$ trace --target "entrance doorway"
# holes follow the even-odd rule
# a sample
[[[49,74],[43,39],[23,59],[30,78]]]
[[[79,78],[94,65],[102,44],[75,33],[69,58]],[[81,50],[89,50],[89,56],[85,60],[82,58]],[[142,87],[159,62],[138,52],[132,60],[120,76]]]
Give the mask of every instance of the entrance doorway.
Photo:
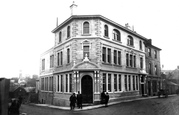
[[[81,88],[83,99],[83,103],[93,103],[93,84],[91,76],[87,75],[86,75],[82,77]]]

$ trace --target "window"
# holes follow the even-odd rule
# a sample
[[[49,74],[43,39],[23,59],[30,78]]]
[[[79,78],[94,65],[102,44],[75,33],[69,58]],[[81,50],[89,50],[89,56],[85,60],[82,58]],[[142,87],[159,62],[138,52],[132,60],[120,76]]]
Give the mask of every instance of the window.
[[[50,68],[54,67],[54,55],[51,55],[50,58]]]
[[[61,91],[60,90],[60,85],[59,80],[60,82],[59,75],[57,75],[57,92]]]
[[[72,74],[68,74],[70,75],[69,82],[70,86],[69,87],[69,91],[72,92]]]
[[[42,59],[42,70],[45,70],[45,59]]]
[[[132,36],[128,36],[127,43],[127,45],[132,46],[134,45],[133,41],[134,43],[133,38]]]
[[[117,64],[117,50],[114,50],[114,64]]]
[[[129,54],[126,54],[126,66],[129,66]]]
[[[46,77],[45,80],[45,91],[48,91],[48,77]]]
[[[70,26],[68,26],[67,29],[67,38],[71,37],[70,36]]]
[[[105,62],[106,62],[106,47],[103,47],[102,50],[102,61]]]
[[[157,60],[157,50],[154,50],[154,56]]]
[[[61,92],[64,92],[64,84],[63,75],[61,75]]]
[[[44,90],[44,78],[41,78],[41,90]]]
[[[57,66],[61,65],[60,64],[60,53],[58,51],[57,56]]]
[[[60,30],[59,35],[59,41],[58,41],[60,44],[62,37],[62,32]]]
[[[125,80],[124,78],[125,84],[125,91],[127,91],[127,75],[125,75]]]
[[[108,26],[106,24],[104,27],[104,36],[108,37]]]
[[[50,81],[49,86],[50,84],[49,91],[53,91],[53,77],[54,76],[50,77]]]
[[[70,63],[70,49],[68,47],[67,52],[67,63]]]
[[[136,90],[138,90],[138,82],[139,84],[138,80],[138,76],[136,76]]]
[[[129,74],[128,78],[128,82],[129,92],[131,89],[131,76]]]
[[[83,25],[83,34],[89,34],[89,22],[84,22]]]
[[[61,58],[61,63],[59,64],[63,65],[63,52],[61,50],[60,54]]]
[[[157,65],[155,65],[155,75],[157,75]]]
[[[111,92],[111,74],[108,74],[108,91]]]
[[[133,57],[130,53],[130,67],[133,67],[133,62],[132,57]]]
[[[135,76],[133,76],[133,90],[135,90]]]
[[[121,36],[119,31],[115,29],[113,31],[113,39],[119,41],[121,41]]]
[[[103,73],[103,91],[106,91],[106,73]]]
[[[68,74],[66,74],[66,92],[69,92],[68,87],[69,83],[68,85],[68,79],[69,81],[68,76]]]
[[[118,75],[118,81],[119,91],[121,91],[121,75]]]
[[[83,57],[85,58],[87,54],[88,59],[89,57],[89,46],[83,46]]]
[[[121,65],[121,51],[118,51],[118,65]]]
[[[108,48],[108,63],[111,63],[111,49]]]
[[[136,56],[134,54],[134,67],[136,67]]]
[[[142,41],[140,39],[139,44],[140,50],[142,50]]]
[[[152,65],[153,64],[149,63],[149,74],[152,74]]]
[[[143,57],[140,57],[140,68],[143,69]]]
[[[148,48],[148,54],[151,58],[151,48]]]
[[[117,91],[117,74],[114,74],[114,91]]]

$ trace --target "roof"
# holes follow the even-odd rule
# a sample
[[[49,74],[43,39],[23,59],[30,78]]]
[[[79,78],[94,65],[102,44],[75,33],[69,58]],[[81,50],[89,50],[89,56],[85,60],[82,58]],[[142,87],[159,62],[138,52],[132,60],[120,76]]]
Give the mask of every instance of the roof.
[[[100,19],[109,23],[120,28],[125,31],[131,34],[140,38],[144,40],[147,40],[147,38],[146,38],[143,36],[142,36],[139,34],[121,25],[105,17],[101,15],[72,15],[72,16],[68,18],[68,19],[63,22],[58,26],[54,29],[53,28],[52,33],[54,33],[58,31],[58,30],[66,25],[75,19]]]

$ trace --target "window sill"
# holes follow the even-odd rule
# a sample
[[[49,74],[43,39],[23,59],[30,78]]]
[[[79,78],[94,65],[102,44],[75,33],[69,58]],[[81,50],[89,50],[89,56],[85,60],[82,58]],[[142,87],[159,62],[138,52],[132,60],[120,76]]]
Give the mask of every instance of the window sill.
[[[67,37],[66,40],[67,40],[71,37]]]
[[[118,67],[122,67],[122,65],[113,64],[113,65]]]
[[[112,40],[119,43],[121,43],[123,42],[113,39]]]
[[[136,67],[132,67],[126,66],[126,68],[133,69],[138,69]]]
[[[110,63],[102,62],[102,64],[107,65],[113,66],[112,65],[111,63]]]
[[[82,36],[91,36],[91,34],[82,34]]]
[[[102,36],[105,38],[110,39],[108,36]]]
[[[127,44],[127,46],[135,48],[134,45]]]
[[[66,66],[69,66],[70,64],[71,63],[67,63]]]
[[[58,66],[56,67],[58,68],[63,66],[64,65],[60,65]]]

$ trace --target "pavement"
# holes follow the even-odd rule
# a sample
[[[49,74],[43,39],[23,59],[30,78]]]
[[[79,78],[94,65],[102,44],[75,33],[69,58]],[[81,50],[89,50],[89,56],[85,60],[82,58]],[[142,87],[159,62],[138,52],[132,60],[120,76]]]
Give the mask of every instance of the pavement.
[[[158,98],[158,96],[154,96],[144,97],[140,96],[136,98],[122,99],[118,101],[110,102],[109,101],[108,106],[121,103],[125,102],[129,102],[139,100],[150,99],[154,98]],[[33,105],[43,107],[47,107],[57,109],[66,110],[70,110],[70,107],[64,106],[58,106],[47,104],[30,104]],[[94,109],[102,107],[106,107],[105,106],[104,104],[100,104],[98,105],[93,105],[85,106],[81,109],[78,109],[77,107],[72,111],[80,111]],[[168,95],[171,96],[175,96],[173,95]]]

